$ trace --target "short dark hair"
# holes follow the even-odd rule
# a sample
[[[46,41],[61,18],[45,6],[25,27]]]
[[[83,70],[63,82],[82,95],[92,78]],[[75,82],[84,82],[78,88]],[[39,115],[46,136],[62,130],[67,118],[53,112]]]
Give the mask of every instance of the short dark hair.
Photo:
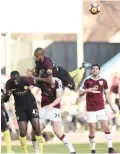
[[[38,51],[44,51],[44,49],[40,47],[39,47],[35,49],[34,54],[35,55],[36,55],[40,52]]]
[[[15,70],[13,71],[12,71],[10,75],[20,74],[19,73],[19,72]]]
[[[16,79],[16,78],[20,77],[20,73],[19,72],[15,70],[16,71],[12,71],[10,75],[10,76],[12,79]]]
[[[100,65],[98,64],[93,64],[91,67],[91,69],[96,66],[99,68],[100,71]]]

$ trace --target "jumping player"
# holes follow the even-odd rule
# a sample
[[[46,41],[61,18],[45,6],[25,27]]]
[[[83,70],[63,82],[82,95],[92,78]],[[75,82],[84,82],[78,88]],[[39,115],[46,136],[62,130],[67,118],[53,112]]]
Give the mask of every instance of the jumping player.
[[[47,71],[51,71],[51,72],[54,78],[55,77],[56,77],[62,80],[64,86],[69,88],[70,89],[75,90],[76,87],[77,89],[78,83],[79,85],[78,80],[79,78],[79,82],[82,78],[84,74],[85,70],[84,66],[79,69],[77,69],[74,71],[69,73],[63,68],[59,66],[56,66],[54,62],[48,57],[44,56],[44,49],[40,48],[37,48],[34,53],[34,55],[36,59],[35,64],[36,62],[35,72],[30,70],[28,70],[29,74],[31,71],[32,75],[39,77],[36,79],[40,81],[48,82],[49,79],[47,78],[42,78]]]
[[[107,141],[108,149],[108,153],[116,153],[113,148],[112,146],[112,142],[111,135],[108,123],[108,118],[107,113],[106,113],[104,104],[103,93],[105,94],[106,100],[109,104],[111,108],[114,113],[116,112],[111,102],[109,97],[107,81],[105,79],[101,78],[99,74],[100,74],[100,66],[97,64],[93,65],[92,64],[91,71],[92,75],[86,79],[85,80],[82,87],[81,86],[79,95],[81,96],[85,94],[86,94],[86,104],[87,118],[87,122],[88,120],[90,130],[89,139],[91,149],[91,153],[96,153],[95,146],[95,134],[96,122],[99,120],[104,131],[106,140]]]
[[[64,134],[62,130],[61,115],[60,108],[60,104],[62,97],[63,90],[62,85],[62,83],[60,79],[53,77],[52,78],[52,82],[51,84],[45,83],[44,84],[46,88],[48,88],[52,95],[52,97],[48,96],[43,90],[41,94],[42,98],[41,103],[41,108],[39,113],[40,117],[40,126],[41,132],[45,127],[45,122],[46,120],[50,120],[52,125],[53,130],[55,134],[64,144],[69,150],[70,152],[70,154],[74,154],[76,153],[72,145],[68,140]],[[35,150],[36,154],[37,153],[37,149],[36,142],[34,137],[34,135],[32,139],[33,141],[33,146]]]
[[[4,135],[4,139],[6,147],[7,151],[6,149],[7,153],[13,154],[11,153],[15,153],[12,151],[11,143],[11,139],[10,132],[8,128],[7,122],[9,121],[9,117],[6,110],[3,100],[4,95],[4,91],[5,90],[1,89],[1,129]]]
[[[32,125],[38,145],[39,149],[39,150],[42,154],[42,146],[41,135],[39,125],[39,116],[36,102],[35,98],[31,92],[30,89],[31,86],[34,85],[34,81],[32,78],[28,77],[24,77],[20,76],[19,72],[17,71],[13,71],[10,76],[12,77],[6,82],[6,93],[3,100],[5,101],[3,102],[7,102],[11,94],[13,94],[15,101],[15,105],[16,115],[19,127],[20,132],[20,136],[19,138],[21,142],[21,145],[23,149],[24,153],[28,153],[26,139],[27,127],[28,121],[30,121]]]

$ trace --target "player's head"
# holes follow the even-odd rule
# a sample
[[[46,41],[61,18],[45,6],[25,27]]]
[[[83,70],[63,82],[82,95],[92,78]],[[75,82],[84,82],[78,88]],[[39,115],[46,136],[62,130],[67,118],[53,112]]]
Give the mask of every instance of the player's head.
[[[93,64],[91,67],[91,72],[93,76],[98,76],[100,72],[100,66],[97,64]]]
[[[44,49],[39,47],[40,48],[36,48],[34,52],[34,57],[37,59],[35,60],[43,61],[44,59]]]
[[[12,71],[10,75],[11,79],[14,83],[16,85],[18,85],[20,80],[20,75],[18,71]]]

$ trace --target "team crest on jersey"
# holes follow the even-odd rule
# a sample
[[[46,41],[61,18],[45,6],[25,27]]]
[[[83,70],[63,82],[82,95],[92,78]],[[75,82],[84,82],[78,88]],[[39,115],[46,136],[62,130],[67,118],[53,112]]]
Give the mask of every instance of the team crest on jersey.
[[[97,91],[98,89],[98,85],[95,85],[93,88],[93,90]]]
[[[102,85],[103,85],[103,81],[99,81],[99,84]]]
[[[28,86],[24,86],[24,89],[27,90],[28,88]]]

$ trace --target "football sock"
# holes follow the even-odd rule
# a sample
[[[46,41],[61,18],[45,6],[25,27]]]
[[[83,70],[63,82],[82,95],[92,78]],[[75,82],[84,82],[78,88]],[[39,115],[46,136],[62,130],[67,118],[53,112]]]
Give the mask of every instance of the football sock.
[[[35,136],[36,140],[37,140],[38,148],[40,153],[43,154],[43,149],[42,136]]]
[[[7,149],[7,153],[10,153],[12,151],[11,144],[11,139],[10,132],[11,131],[7,130],[3,132],[4,134],[4,139],[6,146]]]
[[[38,143],[37,145],[36,139],[32,139],[32,143],[34,150],[35,153],[38,154],[39,152],[38,147]]]
[[[96,143],[95,144],[94,136],[89,136],[89,141],[91,149],[91,150],[95,151],[95,147]]]
[[[27,147],[26,136],[24,137],[19,136],[19,139],[21,143],[21,145],[25,154],[28,153]]]
[[[64,134],[63,134],[61,138],[60,139],[69,150],[70,153],[75,152],[75,148],[74,150],[73,146],[68,140]]]
[[[112,142],[111,133],[109,132],[105,132],[105,138],[107,142],[108,148],[112,148]]]

